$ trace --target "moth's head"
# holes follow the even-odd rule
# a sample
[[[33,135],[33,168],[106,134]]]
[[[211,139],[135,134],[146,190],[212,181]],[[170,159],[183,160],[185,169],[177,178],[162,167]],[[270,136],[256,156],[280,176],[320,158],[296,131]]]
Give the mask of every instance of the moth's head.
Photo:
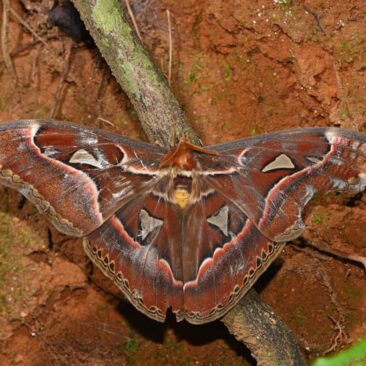
[[[215,151],[209,150],[193,144],[189,142],[186,138],[183,138],[173,149],[164,156],[160,164],[160,168],[164,168],[175,167],[180,170],[185,171],[191,171],[198,168],[198,162],[196,156],[197,153],[204,154],[215,155],[219,154]]]

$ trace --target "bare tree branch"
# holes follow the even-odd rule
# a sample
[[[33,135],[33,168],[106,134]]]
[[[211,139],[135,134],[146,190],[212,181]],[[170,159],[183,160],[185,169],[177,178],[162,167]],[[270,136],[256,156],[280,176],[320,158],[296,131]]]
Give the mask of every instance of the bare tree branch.
[[[166,146],[171,146],[173,142],[171,137],[175,134],[179,138],[184,135],[198,145],[199,140],[189,125],[183,112],[161,73],[154,65],[140,43],[136,35],[124,18],[123,10],[117,0],[73,0],[93,38],[116,78],[125,92],[130,97],[144,129],[150,141],[159,143]],[[224,323],[235,337],[247,345],[260,365],[266,365],[270,366],[305,365],[294,338],[283,322],[258,296],[252,289],[231,312],[222,319]]]
[[[249,349],[252,355],[257,361],[257,366],[302,366],[307,365],[303,359],[294,337],[280,317],[274,313],[270,306],[262,301],[254,289],[251,289],[231,311],[223,317],[222,321],[227,327],[230,333],[234,335],[236,339],[244,343]]]
[[[117,0],[103,0],[93,1],[73,0],[74,4],[79,11],[84,22],[95,41],[100,51],[110,67],[115,77],[132,102],[141,122],[142,126],[150,141],[166,146],[172,146],[175,142],[172,136],[179,138],[185,136],[198,145],[200,141],[194,133],[187,121],[184,113],[169,87],[162,73],[156,68],[136,36],[135,32],[129,25],[124,16],[122,7]]]

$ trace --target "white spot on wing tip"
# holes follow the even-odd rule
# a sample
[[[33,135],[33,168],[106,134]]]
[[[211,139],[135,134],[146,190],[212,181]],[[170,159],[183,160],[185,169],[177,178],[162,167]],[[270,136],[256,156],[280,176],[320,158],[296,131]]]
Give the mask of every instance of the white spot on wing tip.
[[[290,157],[285,154],[280,154],[273,160],[265,166],[262,170],[263,173],[268,172],[273,170],[282,169],[293,169],[296,167],[295,166],[290,158]]]
[[[33,140],[34,137],[38,131],[40,127],[40,124],[35,122],[33,122],[30,126],[31,136]]]
[[[330,143],[331,143],[336,139],[338,135],[337,132],[332,129],[329,129],[325,132],[325,136]]]

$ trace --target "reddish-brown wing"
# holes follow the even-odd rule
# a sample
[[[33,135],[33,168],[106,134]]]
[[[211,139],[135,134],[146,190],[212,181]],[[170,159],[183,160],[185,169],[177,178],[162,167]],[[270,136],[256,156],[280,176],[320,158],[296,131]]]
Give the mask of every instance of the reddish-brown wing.
[[[301,215],[303,207],[316,191],[345,190],[355,192],[363,190],[366,184],[366,139],[364,135],[343,130],[325,129],[290,130],[208,148],[217,151],[218,155],[194,148],[190,153],[197,162],[194,173],[159,168],[164,155],[162,149],[89,128],[56,122],[24,121],[5,125],[0,128],[0,181],[6,185],[16,188],[35,203],[61,231],[73,235],[87,235],[85,242],[86,252],[105,274],[111,277],[136,307],[150,317],[163,321],[169,308],[180,318],[198,324],[213,320],[223,315],[238,301],[281,250],[283,244],[273,244],[271,240],[281,242],[298,236],[303,229]],[[181,180],[194,181],[198,196],[186,207],[181,207],[172,200],[172,184],[177,173],[182,175]]]
[[[84,245],[87,253],[103,272],[112,279],[134,305],[138,309],[150,317],[164,322],[168,309],[172,310],[179,320],[185,319],[194,324],[206,323],[222,316],[236,303],[277,255],[282,248],[282,244],[274,244],[260,233],[255,226],[238,207],[218,193],[201,187],[201,197],[195,203],[183,210],[168,200],[164,191],[156,187],[153,191],[136,197],[124,206],[102,226],[87,237]]]
[[[342,129],[326,128],[315,128],[311,129],[297,129],[273,133],[247,139],[228,144],[206,147],[220,152],[219,161],[214,156],[203,156],[208,173],[206,177],[207,182],[219,192],[245,212],[263,234],[268,238],[277,242],[287,241],[300,235],[305,228],[302,219],[302,212],[305,205],[316,192],[325,193],[332,191],[342,191],[354,193],[363,191],[366,186],[366,135]]]
[[[73,236],[82,236],[96,229],[120,207],[134,196],[150,189],[158,178],[159,163],[165,152],[157,146],[135,141],[88,127],[67,123],[51,121],[27,120],[0,125],[0,182],[18,190],[35,204],[40,211],[45,214],[60,231]]]

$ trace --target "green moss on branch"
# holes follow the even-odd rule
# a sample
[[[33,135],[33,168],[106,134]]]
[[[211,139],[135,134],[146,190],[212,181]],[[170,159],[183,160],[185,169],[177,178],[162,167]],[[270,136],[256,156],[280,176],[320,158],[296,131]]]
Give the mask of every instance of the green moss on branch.
[[[199,145],[199,140],[187,122],[185,115],[171,91],[162,73],[157,69],[140,43],[135,33],[124,18],[123,9],[117,0],[75,0],[73,1],[103,56],[107,62],[117,80],[132,102],[141,122],[142,126],[150,141],[167,146],[173,145],[172,136],[179,138],[186,136],[195,143]]]

